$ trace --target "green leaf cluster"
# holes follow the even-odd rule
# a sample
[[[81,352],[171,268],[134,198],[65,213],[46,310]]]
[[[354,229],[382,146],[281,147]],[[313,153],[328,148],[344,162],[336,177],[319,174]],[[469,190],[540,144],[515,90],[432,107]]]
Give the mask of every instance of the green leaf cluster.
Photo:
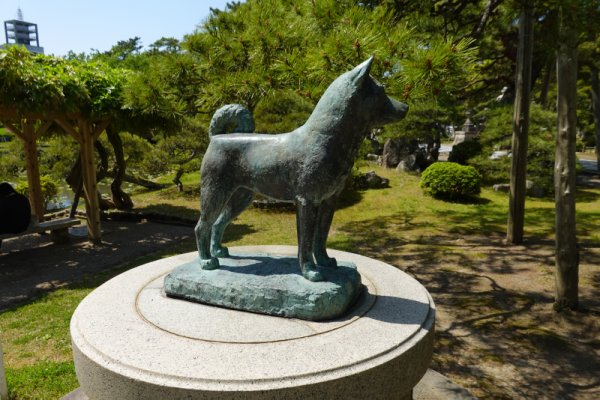
[[[263,97],[294,91],[314,104],[334,78],[363,61],[373,53],[376,57],[371,74],[384,83],[392,96],[407,98],[449,98],[457,90],[462,90],[468,83],[474,60],[473,42],[467,39],[454,39],[433,34],[423,38],[402,22],[397,21],[386,5],[369,6],[349,0],[333,1],[250,0],[241,4],[236,4],[225,11],[215,10],[198,31],[186,37],[183,47],[197,59],[197,75],[200,83],[197,104],[202,111],[210,112],[223,104],[238,102],[254,109]]]
[[[91,117],[107,115],[120,108],[122,88],[128,74],[127,70],[111,68],[100,62],[84,62],[77,60],[67,60],[51,56],[30,54],[24,47],[12,46],[0,51],[0,107],[7,109],[14,109],[22,113],[38,112],[43,113],[57,113],[61,114],[78,113]]]
[[[44,204],[45,209],[52,200],[58,193],[59,184],[51,177],[47,175],[42,175],[40,178],[40,182]],[[17,183],[15,190],[19,193],[28,196],[28,190],[29,190],[27,182],[22,181]]]
[[[485,183],[506,183],[510,181],[510,158],[506,157],[494,160],[489,159],[493,152],[500,150],[510,151],[512,140],[513,109],[512,105],[497,105],[496,107],[485,109],[473,118],[480,121],[484,128],[480,134],[481,153],[468,159],[467,164],[474,166],[481,172]],[[545,189],[547,193],[553,193],[553,173],[555,150],[556,113],[544,109],[536,103],[531,103],[529,129],[527,160],[527,178]]]
[[[420,185],[427,194],[440,199],[455,200],[465,199],[479,194],[481,189],[481,176],[477,170],[471,166],[465,166],[451,162],[436,162],[429,166],[423,173],[420,180]]]

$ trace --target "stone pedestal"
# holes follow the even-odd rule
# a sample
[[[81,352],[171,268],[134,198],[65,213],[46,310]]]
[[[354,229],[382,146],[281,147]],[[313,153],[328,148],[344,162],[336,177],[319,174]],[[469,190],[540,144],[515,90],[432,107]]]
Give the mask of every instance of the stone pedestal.
[[[366,289],[347,316],[331,321],[316,322],[262,315],[210,306],[166,297],[162,287],[164,277],[176,266],[194,259],[197,253],[189,253],[146,264],[119,275],[98,288],[82,301],[71,319],[71,333],[76,371],[82,390],[89,399],[390,399],[409,399],[413,388],[427,370],[432,354],[435,313],[433,301],[426,290],[417,281],[390,265],[354,254],[330,250],[331,257],[356,264]],[[292,256],[298,249],[290,246],[256,246],[229,249],[234,254],[261,253]]]

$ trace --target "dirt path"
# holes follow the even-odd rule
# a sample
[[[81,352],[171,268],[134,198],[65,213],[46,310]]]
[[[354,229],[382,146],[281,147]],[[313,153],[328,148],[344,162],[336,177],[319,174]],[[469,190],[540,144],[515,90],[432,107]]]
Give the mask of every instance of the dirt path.
[[[103,245],[93,246],[84,238],[71,238],[70,242],[65,244],[52,244],[49,235],[30,235],[3,241],[0,253],[0,311],[26,300],[41,292],[55,289],[108,269],[114,268],[128,261],[162,250],[167,250],[181,243],[189,243],[190,252],[193,248],[193,229],[189,227],[145,222],[118,222],[104,221],[102,225],[103,237]]]

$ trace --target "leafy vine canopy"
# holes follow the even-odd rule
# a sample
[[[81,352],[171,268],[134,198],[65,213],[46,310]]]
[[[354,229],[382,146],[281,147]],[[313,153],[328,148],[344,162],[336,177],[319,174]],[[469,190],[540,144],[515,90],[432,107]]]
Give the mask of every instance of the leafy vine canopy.
[[[0,51],[0,108],[14,111],[23,115],[30,113],[53,114],[79,114],[92,118],[107,116],[121,109],[123,88],[131,72],[125,69],[116,69],[98,61],[67,60],[57,57],[30,53],[22,46],[11,46]]]

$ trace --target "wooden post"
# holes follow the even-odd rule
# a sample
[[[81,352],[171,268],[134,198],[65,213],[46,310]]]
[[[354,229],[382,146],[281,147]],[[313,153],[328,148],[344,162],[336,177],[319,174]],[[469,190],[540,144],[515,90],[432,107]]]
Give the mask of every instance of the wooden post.
[[[88,236],[93,243],[101,243],[100,212],[97,186],[96,175],[96,168],[94,158],[94,133],[90,121],[85,119],[78,119],[78,128],[80,140],[81,152],[81,160],[83,171],[84,190],[86,194],[86,210],[88,230]]]
[[[88,238],[94,243],[99,244],[101,240],[100,211],[97,187],[96,172],[96,168],[94,158],[94,143],[95,141],[108,124],[108,120],[102,121],[94,126],[89,119],[82,117],[77,117],[77,128],[73,127],[65,118],[56,118],[56,123],[77,140],[80,146],[82,170],[83,184],[86,200],[86,211],[88,231]]]
[[[42,123],[36,132],[35,125],[35,120],[27,119],[21,120],[22,129],[18,129],[13,123],[4,121],[5,126],[24,142],[25,154],[27,169],[27,173],[29,197],[32,213],[37,216],[39,222],[43,222],[45,210],[42,190],[41,189],[39,167],[37,152],[37,137],[45,132],[52,125],[51,121],[46,121]]]
[[[3,355],[1,343],[0,344],[0,400],[8,399],[8,391],[5,373],[3,361]]]
[[[27,175],[29,195],[29,199],[33,216],[37,216],[39,222],[44,221],[44,212],[45,212],[41,187],[40,180],[39,165],[38,161],[36,135],[34,121],[24,120],[22,124],[22,138],[24,142]]]

